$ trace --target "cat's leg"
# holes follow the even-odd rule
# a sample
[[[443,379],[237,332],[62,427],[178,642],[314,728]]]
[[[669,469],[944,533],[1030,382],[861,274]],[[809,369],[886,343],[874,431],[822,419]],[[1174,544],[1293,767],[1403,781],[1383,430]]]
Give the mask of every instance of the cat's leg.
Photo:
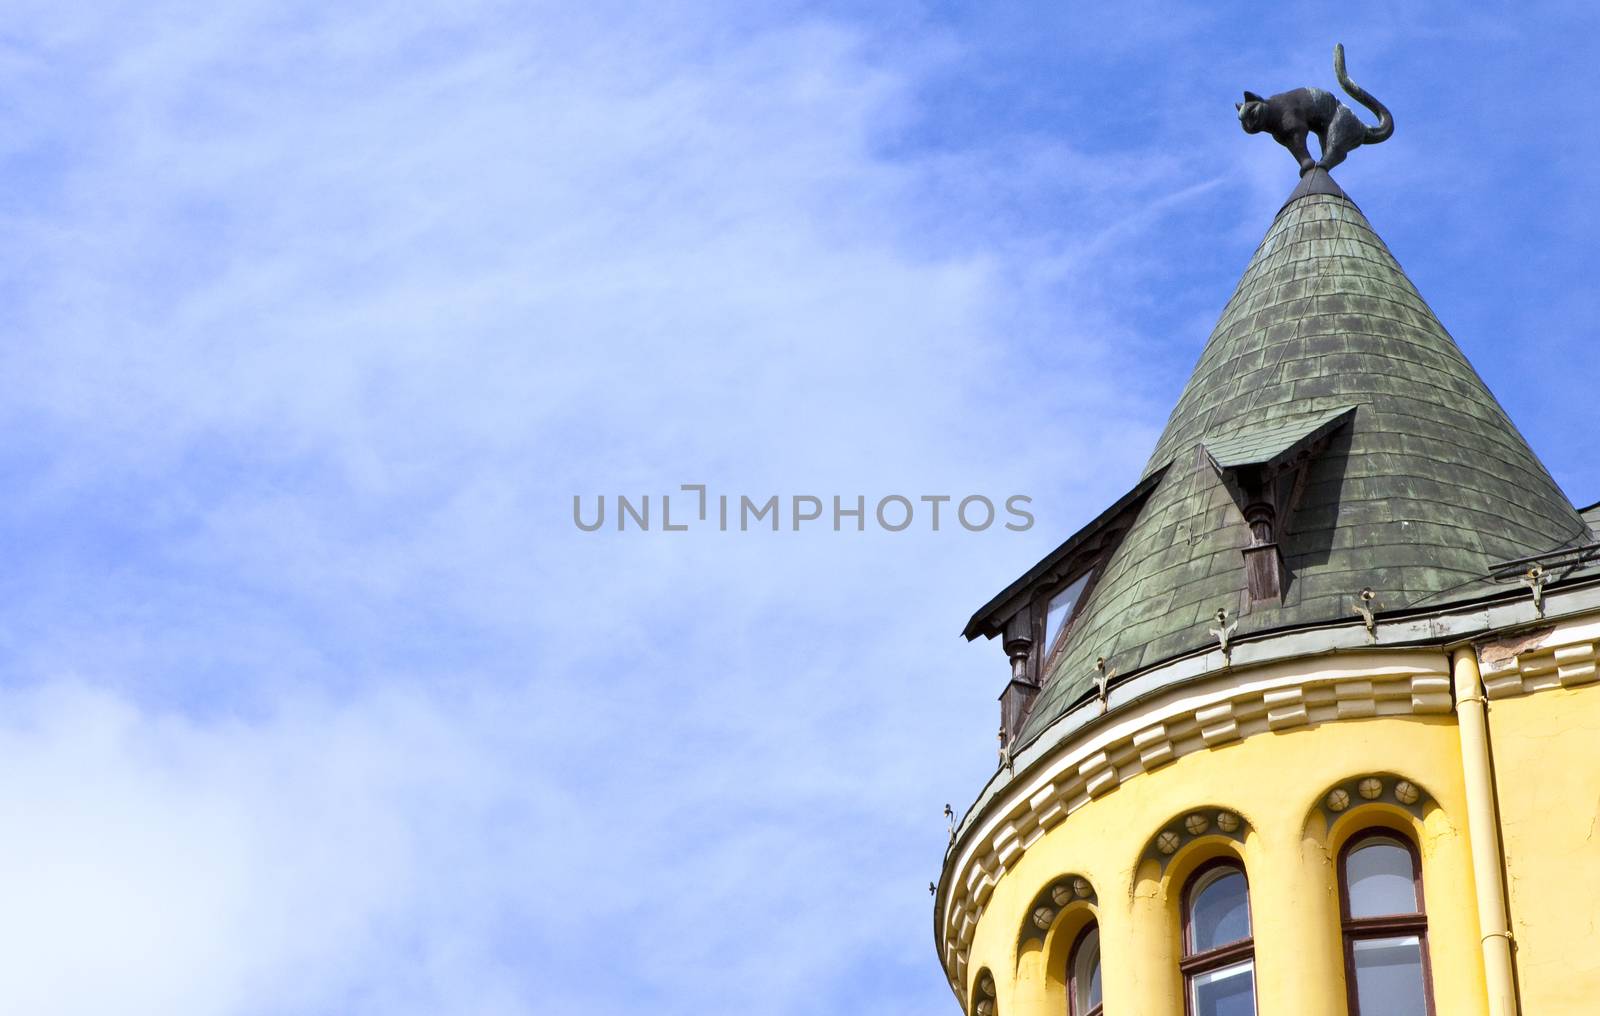
[[[1319,143],[1319,152],[1321,157],[1315,165],[1326,168],[1326,159],[1330,150],[1330,137],[1333,133],[1327,126],[1313,131]]]
[[[1330,170],[1344,161],[1348,153],[1361,145],[1364,135],[1364,128],[1356,118],[1346,110],[1341,110],[1341,115],[1336,116],[1323,136],[1323,156],[1318,165],[1325,170]]]
[[[1301,177],[1316,167],[1316,162],[1311,157],[1307,147],[1308,130],[1303,128],[1290,132],[1282,142],[1299,163]]]

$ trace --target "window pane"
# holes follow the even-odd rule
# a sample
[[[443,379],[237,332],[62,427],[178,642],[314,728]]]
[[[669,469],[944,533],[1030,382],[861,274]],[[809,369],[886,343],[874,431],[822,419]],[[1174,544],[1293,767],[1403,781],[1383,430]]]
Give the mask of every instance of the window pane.
[[[1202,882],[1193,896],[1190,917],[1191,927],[1192,953],[1203,952],[1247,938],[1251,935],[1249,917],[1247,884],[1244,875],[1236,869],[1224,869]]]
[[[1195,975],[1191,979],[1191,1003],[1194,1016],[1254,1016],[1253,963],[1248,960],[1238,964]]]
[[[1416,936],[1352,941],[1359,1013],[1363,1016],[1427,1016],[1423,979],[1420,938]]]
[[[1065,622],[1071,617],[1073,607],[1088,581],[1089,575],[1085,574],[1052,597],[1047,607],[1045,638],[1045,652],[1054,647],[1056,638]]]
[[[1088,931],[1078,946],[1074,959],[1074,984],[1075,994],[1072,1011],[1073,1016],[1081,1016],[1102,1003],[1100,952],[1098,941],[1098,929]]]
[[[1412,858],[1408,849],[1393,840],[1379,839],[1369,842],[1350,852],[1346,862],[1346,882],[1350,903],[1350,917],[1357,918],[1412,913],[1417,912],[1417,905]]]

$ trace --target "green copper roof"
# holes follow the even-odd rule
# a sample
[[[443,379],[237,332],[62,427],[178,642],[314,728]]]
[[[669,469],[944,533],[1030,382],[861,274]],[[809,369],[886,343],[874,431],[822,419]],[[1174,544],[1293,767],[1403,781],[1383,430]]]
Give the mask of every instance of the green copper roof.
[[[1112,682],[1158,662],[1216,644],[1209,630],[1220,607],[1238,622],[1235,640],[1259,631],[1354,619],[1353,604],[1363,586],[1375,590],[1379,612],[1459,602],[1498,588],[1485,582],[1494,564],[1588,542],[1591,533],[1359,210],[1330,179],[1307,179],[1280,211],[1221,316],[1144,472],[1169,467],[1093,587],[1020,735],[1024,743],[1095,688],[1096,660],[1104,656]],[[1271,462],[1320,437],[1328,443],[1308,461],[1296,508],[1281,522],[1277,539],[1289,576],[1282,603],[1249,605],[1241,551],[1251,536],[1217,469]]]
[[[1328,434],[1339,424],[1353,415],[1355,407],[1347,406],[1296,418],[1290,421],[1253,428],[1226,436],[1204,438],[1203,445],[1218,468],[1227,469],[1248,466],[1270,466],[1280,460],[1289,458],[1299,449]]]

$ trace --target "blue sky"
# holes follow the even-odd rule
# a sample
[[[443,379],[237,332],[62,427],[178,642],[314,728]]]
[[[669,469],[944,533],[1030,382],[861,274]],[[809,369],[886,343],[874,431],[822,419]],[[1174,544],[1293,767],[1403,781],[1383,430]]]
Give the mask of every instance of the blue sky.
[[[1239,93],[1333,84],[1329,50],[1343,40],[1353,76],[1394,109],[1398,133],[1337,172],[1575,502],[1600,500],[1591,440],[1597,140],[1586,119],[1600,76],[1594,11],[1585,5],[1133,5],[718,4],[168,5],[13,3],[0,23],[1,344],[0,797],[0,1009],[11,1013],[954,1013],[932,946],[928,882],[938,875],[947,800],[962,809],[992,770],[1002,654],[957,638],[969,612],[1132,484],[1232,285],[1296,176],[1288,156],[1232,120]],[[1037,523],[1030,531],[580,533],[571,522],[572,495],[658,495],[688,482],[751,495],[1030,494]]]

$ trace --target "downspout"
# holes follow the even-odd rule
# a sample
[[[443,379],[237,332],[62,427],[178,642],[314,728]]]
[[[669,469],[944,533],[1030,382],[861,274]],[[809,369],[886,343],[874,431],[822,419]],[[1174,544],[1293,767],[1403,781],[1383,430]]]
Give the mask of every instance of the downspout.
[[[1508,926],[1505,889],[1502,877],[1502,851],[1492,780],[1486,709],[1475,648],[1466,645],[1453,653],[1453,681],[1462,755],[1469,833],[1490,1016],[1517,1016],[1512,967],[1511,936]]]

